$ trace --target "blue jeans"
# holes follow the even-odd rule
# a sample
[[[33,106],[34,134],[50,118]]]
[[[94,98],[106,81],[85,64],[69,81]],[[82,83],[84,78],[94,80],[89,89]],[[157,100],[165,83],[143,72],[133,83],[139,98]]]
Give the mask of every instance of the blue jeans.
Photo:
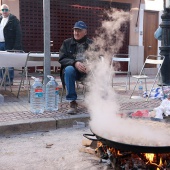
[[[87,74],[83,73],[80,72],[72,66],[68,66],[65,68],[64,75],[64,79],[66,87],[67,92],[66,97],[67,100],[69,100],[73,101],[77,99],[77,95],[75,87],[75,82],[78,80],[84,79],[86,75]]]
[[[14,68],[12,67],[10,67],[8,68],[9,72],[10,82],[13,82],[14,74]],[[0,42],[0,51],[5,51],[5,43],[4,42]],[[3,77],[3,73],[4,75],[5,69],[4,68],[0,68],[0,77],[2,80]],[[9,81],[7,76],[6,79],[7,83]]]
[[[8,67],[9,74],[10,80],[10,82],[13,82],[14,76],[14,68],[12,67]],[[5,72],[5,68],[0,68],[0,79],[3,78],[4,72]],[[6,82],[9,82],[8,76],[6,76]]]

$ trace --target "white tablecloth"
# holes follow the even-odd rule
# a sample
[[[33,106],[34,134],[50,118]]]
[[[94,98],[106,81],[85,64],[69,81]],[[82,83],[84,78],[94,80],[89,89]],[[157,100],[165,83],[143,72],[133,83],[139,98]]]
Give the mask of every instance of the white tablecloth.
[[[15,53],[3,51],[0,51],[0,67],[24,67],[25,65],[25,64],[27,57],[28,53]],[[44,56],[44,53],[32,53],[29,55],[34,57],[38,56]],[[52,61],[51,66],[60,66],[59,62],[57,61]],[[58,59],[59,57],[59,55],[54,53],[54,55],[52,52],[51,56],[52,58],[54,57]],[[28,65],[30,66],[38,66],[34,64],[36,63],[32,64]]]

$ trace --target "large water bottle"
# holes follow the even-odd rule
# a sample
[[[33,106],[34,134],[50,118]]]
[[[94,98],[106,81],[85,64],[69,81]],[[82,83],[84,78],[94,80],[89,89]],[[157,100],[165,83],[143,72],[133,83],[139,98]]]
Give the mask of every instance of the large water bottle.
[[[140,97],[143,97],[143,84],[141,80],[139,83],[138,89],[138,93]]]
[[[0,95],[0,104],[3,104],[4,102],[4,97],[1,93]]]
[[[40,81],[39,78],[32,77],[30,77],[34,79],[34,81],[31,87],[30,94],[30,102],[31,112],[36,114],[43,113],[44,111],[44,92],[43,85]]]
[[[53,76],[47,75],[47,76],[50,80],[46,85],[46,100],[45,100],[46,102],[45,107],[47,111],[56,111],[58,110],[59,94],[59,89],[58,84],[55,80]]]

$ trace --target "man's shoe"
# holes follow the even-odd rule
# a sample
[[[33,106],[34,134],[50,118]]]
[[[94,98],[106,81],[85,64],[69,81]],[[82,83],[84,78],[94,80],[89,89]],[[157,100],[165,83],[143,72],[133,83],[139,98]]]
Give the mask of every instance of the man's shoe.
[[[73,115],[77,113],[77,107],[78,105],[76,101],[72,101],[71,103],[70,101],[70,108],[67,112],[67,114],[69,114]]]

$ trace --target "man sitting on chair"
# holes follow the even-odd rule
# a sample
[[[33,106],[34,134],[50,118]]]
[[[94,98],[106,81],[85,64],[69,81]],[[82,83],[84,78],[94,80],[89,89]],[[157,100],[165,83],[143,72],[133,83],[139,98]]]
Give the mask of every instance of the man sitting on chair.
[[[77,80],[81,80],[86,77],[87,69],[83,61],[85,61],[85,57],[84,53],[88,48],[91,43],[92,45],[92,40],[88,38],[87,37],[87,28],[86,24],[82,21],[77,21],[79,22],[76,22],[73,28],[73,37],[65,40],[64,41],[60,49],[59,56],[59,61],[61,65],[61,67],[60,76],[62,81],[63,87],[64,89],[66,85],[66,89],[67,93],[66,95],[66,99],[70,101],[70,108],[67,113],[70,114],[76,114],[78,105],[76,101],[77,97],[77,94],[75,88],[75,83]]]

